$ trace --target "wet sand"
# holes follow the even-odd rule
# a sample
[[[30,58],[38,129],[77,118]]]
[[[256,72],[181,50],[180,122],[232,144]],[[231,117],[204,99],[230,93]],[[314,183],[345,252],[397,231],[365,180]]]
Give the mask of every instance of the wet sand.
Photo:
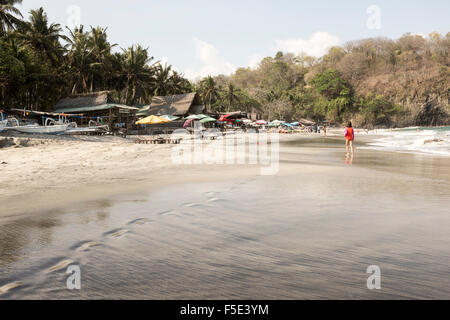
[[[450,299],[450,215],[447,210],[450,199],[450,165],[448,158],[357,149],[353,162],[346,159],[341,141],[336,138],[294,138],[281,144],[280,172],[273,176],[260,176],[258,168],[246,166],[212,166],[170,169],[160,176],[173,183],[149,185],[113,195],[79,201],[74,205],[18,215],[3,215],[0,221],[0,299],[306,299]],[[66,290],[66,266],[73,264],[81,267],[81,291]],[[377,265],[381,268],[382,290],[367,290],[368,265]]]

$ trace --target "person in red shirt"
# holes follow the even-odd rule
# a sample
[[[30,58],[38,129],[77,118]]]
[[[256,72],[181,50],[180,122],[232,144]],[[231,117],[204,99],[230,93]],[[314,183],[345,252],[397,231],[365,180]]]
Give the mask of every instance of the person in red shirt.
[[[354,130],[351,122],[349,122],[345,132],[346,144],[347,155],[351,154],[350,153],[350,149],[348,148],[351,148],[351,153],[354,154],[354,149],[353,144],[355,137]]]

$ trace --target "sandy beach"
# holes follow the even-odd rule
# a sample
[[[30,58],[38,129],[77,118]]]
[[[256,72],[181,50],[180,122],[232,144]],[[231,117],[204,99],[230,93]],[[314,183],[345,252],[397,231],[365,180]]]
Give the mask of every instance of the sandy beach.
[[[39,212],[60,207],[65,207],[87,200],[95,200],[102,197],[131,192],[136,190],[186,182],[209,181],[228,177],[230,170],[238,175],[254,174],[256,169],[240,167],[229,168],[222,166],[220,171],[213,167],[189,166],[189,170],[182,166],[174,165],[171,160],[171,145],[140,145],[134,143],[134,138],[125,139],[117,137],[75,137],[59,136],[59,137],[16,135],[5,139],[3,144],[10,147],[0,148],[0,163],[2,174],[2,182],[0,188],[0,201],[9,203],[8,208],[1,209],[0,216],[15,216],[32,212]]]
[[[16,146],[0,149],[2,176],[0,200],[3,204],[0,216],[0,276],[1,298],[102,299],[256,299],[418,299],[448,299],[450,295],[448,268],[450,264],[449,233],[450,217],[448,213],[450,174],[448,158],[360,149],[370,137],[359,138],[355,158],[347,160],[341,137],[303,136],[282,136],[280,151],[280,171],[274,176],[261,176],[259,166],[245,165],[174,165],[171,160],[171,145],[135,145],[131,139],[113,138],[54,138],[50,139],[15,137]],[[78,264],[83,271],[83,289],[76,292],[65,289],[65,268],[70,264]],[[371,291],[366,288],[367,268],[371,265],[380,265],[383,275],[382,290]]]

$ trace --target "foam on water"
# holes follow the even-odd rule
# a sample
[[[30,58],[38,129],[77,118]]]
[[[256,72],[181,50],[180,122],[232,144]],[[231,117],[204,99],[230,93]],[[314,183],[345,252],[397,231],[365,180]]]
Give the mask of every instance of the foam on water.
[[[450,156],[450,127],[441,127],[439,128],[412,128],[392,131],[385,130],[380,133],[384,136],[369,143],[368,146],[362,148],[392,151],[407,152],[416,153],[447,156]]]

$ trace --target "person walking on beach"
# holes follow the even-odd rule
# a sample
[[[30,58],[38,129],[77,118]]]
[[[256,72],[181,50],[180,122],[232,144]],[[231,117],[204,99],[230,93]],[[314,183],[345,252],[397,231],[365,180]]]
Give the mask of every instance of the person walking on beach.
[[[347,155],[350,155],[350,147],[351,149],[352,156],[354,153],[354,148],[353,144],[355,136],[353,127],[351,122],[349,122],[345,132],[346,144]]]

